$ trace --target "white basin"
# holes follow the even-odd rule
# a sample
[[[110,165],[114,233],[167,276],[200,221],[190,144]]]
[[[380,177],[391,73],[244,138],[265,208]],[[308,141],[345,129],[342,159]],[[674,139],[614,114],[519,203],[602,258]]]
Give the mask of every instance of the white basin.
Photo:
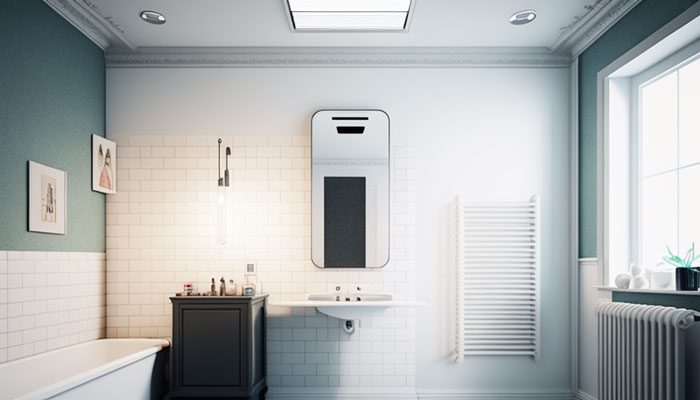
[[[285,301],[271,302],[270,305],[278,306],[297,307],[314,307],[320,312],[329,316],[345,320],[356,320],[383,313],[387,309],[393,307],[411,307],[426,306],[424,302],[394,300],[394,295],[387,293],[314,293],[307,295],[307,300],[295,301]]]

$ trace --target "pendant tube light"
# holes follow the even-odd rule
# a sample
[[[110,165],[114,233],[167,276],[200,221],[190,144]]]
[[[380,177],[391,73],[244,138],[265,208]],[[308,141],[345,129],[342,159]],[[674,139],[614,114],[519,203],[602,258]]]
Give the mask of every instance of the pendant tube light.
[[[221,155],[221,147],[222,139],[218,138],[218,169],[217,192],[217,243],[221,245],[226,244],[227,232],[226,188],[224,179],[221,175],[221,165],[220,161]],[[225,173],[228,175],[228,168]]]

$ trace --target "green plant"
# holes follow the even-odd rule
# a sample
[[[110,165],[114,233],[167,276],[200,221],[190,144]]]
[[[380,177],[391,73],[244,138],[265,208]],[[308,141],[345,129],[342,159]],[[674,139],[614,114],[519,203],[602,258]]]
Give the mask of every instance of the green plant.
[[[669,255],[662,258],[668,265],[674,266],[677,268],[692,268],[692,263],[699,259],[700,259],[700,255],[695,256],[695,246],[693,241],[692,247],[686,252],[684,259],[674,254],[668,246],[668,244],[666,247]]]

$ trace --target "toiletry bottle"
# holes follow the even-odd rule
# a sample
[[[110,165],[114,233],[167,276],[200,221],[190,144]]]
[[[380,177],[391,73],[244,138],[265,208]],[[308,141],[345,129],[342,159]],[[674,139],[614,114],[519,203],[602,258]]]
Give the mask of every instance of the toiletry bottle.
[[[219,295],[220,296],[225,296],[226,294],[226,283],[224,277],[222,276],[220,280]]]
[[[256,289],[255,280],[256,276],[255,271],[255,264],[249,263],[251,264],[247,264],[247,270],[245,276],[246,283],[242,286],[242,294],[246,296],[254,296],[256,293]]]
[[[229,296],[235,296],[236,294],[236,285],[232,278],[231,280],[230,278],[229,283],[226,287],[226,295]]]
[[[212,277],[211,279],[211,283],[210,294],[212,296],[216,296],[217,293],[216,292],[215,278]]]

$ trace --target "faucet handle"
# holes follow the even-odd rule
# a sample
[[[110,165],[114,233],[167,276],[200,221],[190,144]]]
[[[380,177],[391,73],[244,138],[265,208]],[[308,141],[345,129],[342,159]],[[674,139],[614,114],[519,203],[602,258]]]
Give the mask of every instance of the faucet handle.
[[[336,291],[340,291],[341,289],[341,287],[340,286],[336,286],[335,289]]]
[[[358,286],[356,289],[358,292],[361,291],[361,287]]]

